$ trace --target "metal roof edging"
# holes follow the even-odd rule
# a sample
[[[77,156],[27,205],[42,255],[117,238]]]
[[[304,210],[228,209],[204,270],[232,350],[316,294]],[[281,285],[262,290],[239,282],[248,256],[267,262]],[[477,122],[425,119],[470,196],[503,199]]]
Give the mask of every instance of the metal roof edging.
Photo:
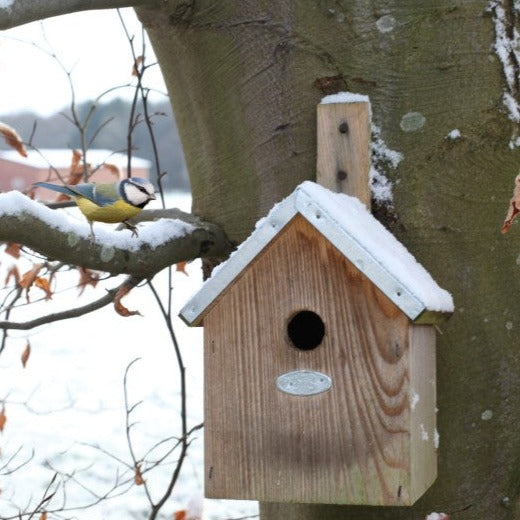
[[[386,268],[354,237],[318,203],[311,198],[302,188],[297,188],[292,194],[272,208],[268,215],[259,223],[254,231],[224,263],[216,268],[211,278],[207,280],[199,291],[188,301],[179,314],[188,325],[198,325],[202,315],[220,295],[240,274],[247,266],[278,234],[285,225],[298,213],[305,218],[373,283],[413,321],[426,309],[426,305],[408,288],[406,284],[399,280]]]
[[[231,255],[222,265],[216,267],[211,277],[206,281],[202,287],[187,303],[181,310],[179,314],[188,325],[198,325],[201,316],[213,302],[240,274],[255,257],[277,236],[280,231],[297,213],[295,201],[298,192],[294,192],[274,207],[264,219],[260,222],[252,233]]]
[[[386,268],[354,237],[321,206],[314,201],[304,190],[298,190],[295,203],[297,211],[303,216],[350,261],[413,321],[426,309],[426,305],[408,288],[406,284],[399,280]]]

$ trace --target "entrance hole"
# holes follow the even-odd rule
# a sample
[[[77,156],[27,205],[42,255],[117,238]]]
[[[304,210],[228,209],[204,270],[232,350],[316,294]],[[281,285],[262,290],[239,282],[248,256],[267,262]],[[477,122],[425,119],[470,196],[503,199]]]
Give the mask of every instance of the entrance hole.
[[[293,346],[301,350],[312,350],[320,345],[325,334],[325,324],[319,315],[312,311],[306,310],[302,310],[293,315],[289,321],[287,327],[288,336]]]

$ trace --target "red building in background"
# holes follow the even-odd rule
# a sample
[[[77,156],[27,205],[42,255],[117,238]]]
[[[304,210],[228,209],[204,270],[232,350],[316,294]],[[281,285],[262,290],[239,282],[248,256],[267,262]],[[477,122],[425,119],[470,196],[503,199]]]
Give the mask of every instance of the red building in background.
[[[23,157],[15,150],[0,151],[0,192],[16,190],[26,193],[30,192],[34,183],[40,181],[46,181],[61,184],[84,182],[84,176],[85,168],[89,175],[89,182],[116,182],[127,176],[128,158],[126,154],[113,152],[109,150],[99,149],[88,150],[84,161],[82,155],[72,150],[64,149],[41,149],[27,151],[28,157]],[[151,164],[149,160],[136,157],[132,157],[131,164],[131,176],[149,178]],[[38,188],[34,197],[39,200],[52,201],[59,195],[51,191]]]

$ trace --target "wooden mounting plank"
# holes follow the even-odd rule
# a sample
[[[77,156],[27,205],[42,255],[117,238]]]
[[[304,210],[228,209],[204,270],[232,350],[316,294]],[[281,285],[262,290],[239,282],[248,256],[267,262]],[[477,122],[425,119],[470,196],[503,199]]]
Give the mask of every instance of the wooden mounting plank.
[[[345,193],[357,197],[369,208],[371,199],[369,175],[371,162],[370,151],[371,132],[370,127],[370,103],[366,102],[331,103],[317,105],[317,183],[333,191]]]

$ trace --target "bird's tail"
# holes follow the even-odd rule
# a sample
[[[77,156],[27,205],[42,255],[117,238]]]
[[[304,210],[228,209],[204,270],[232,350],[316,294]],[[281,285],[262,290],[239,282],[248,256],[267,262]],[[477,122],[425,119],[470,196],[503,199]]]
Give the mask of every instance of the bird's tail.
[[[46,182],[38,182],[33,184],[36,186],[45,188],[61,193],[63,193],[70,196],[77,196],[77,192],[76,194],[70,187],[63,185],[58,185]]]

